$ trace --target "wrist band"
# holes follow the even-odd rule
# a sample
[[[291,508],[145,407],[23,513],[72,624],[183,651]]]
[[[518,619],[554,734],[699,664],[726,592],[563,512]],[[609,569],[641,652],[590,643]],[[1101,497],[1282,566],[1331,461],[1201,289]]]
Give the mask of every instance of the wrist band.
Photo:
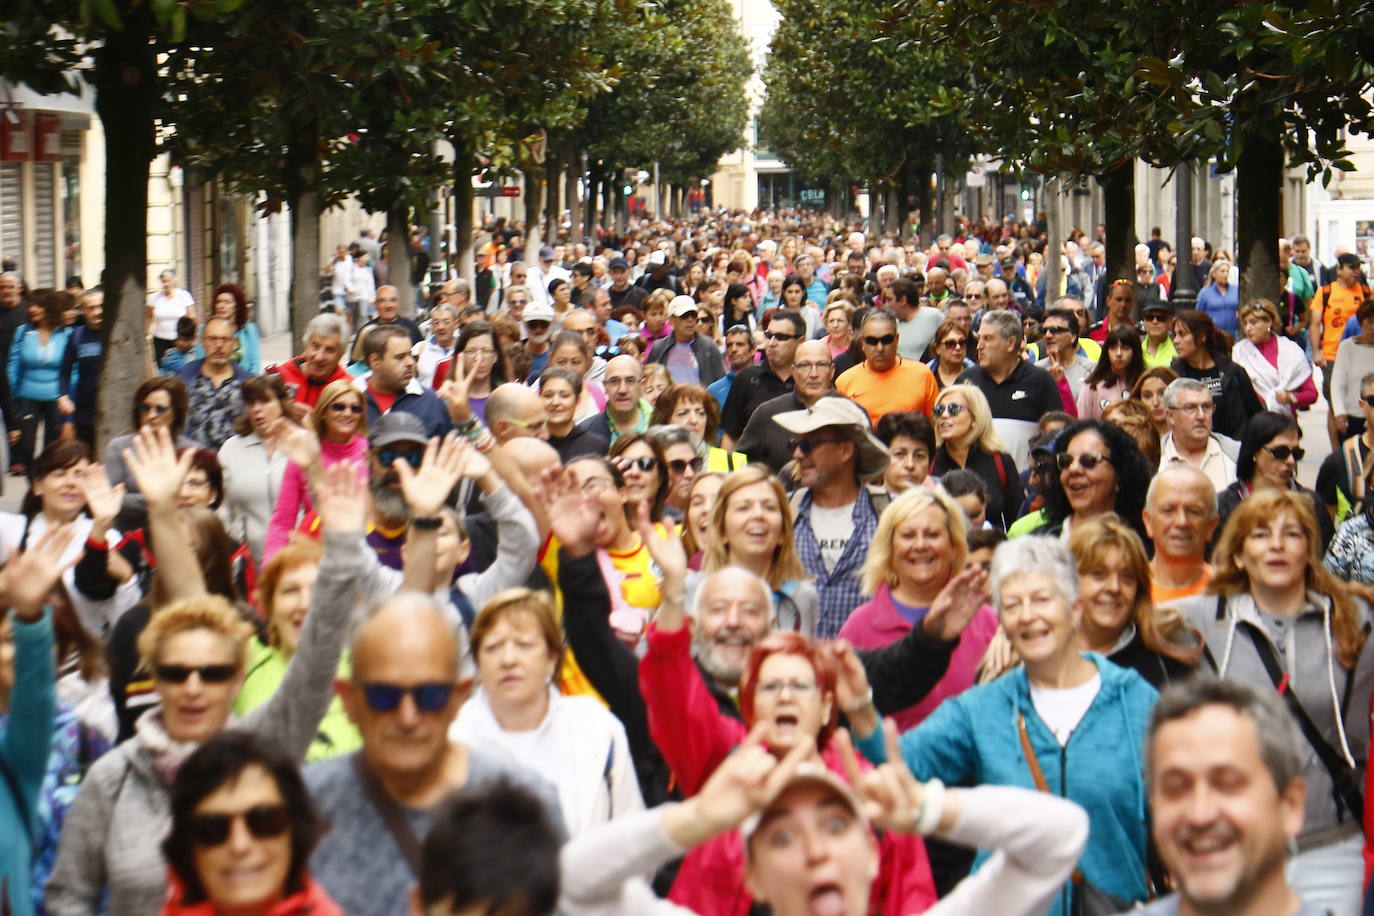
[[[483,423],[474,416],[465,424],[461,424],[463,428],[460,430],[460,434],[474,444],[479,440],[483,433],[489,433],[489,431]]]
[[[933,831],[939,823],[943,813],[944,801],[946,788],[940,780],[933,779],[923,784],[922,804],[914,820],[914,829],[917,834],[928,835]]]
[[[858,698],[853,702],[847,705],[841,706],[841,711],[848,715],[852,715],[861,711],[873,704],[874,694],[871,685],[864,695]]]
[[[86,540],[86,547],[89,549],[102,552],[106,552],[110,549],[106,541],[102,540],[98,542],[89,536]]]
[[[483,427],[479,436],[472,440],[473,447],[480,453],[485,454],[493,449],[497,444],[495,439],[489,430]]]
[[[425,531],[432,531],[440,529],[442,526],[443,520],[441,516],[434,517],[412,518],[410,523],[413,528]]]

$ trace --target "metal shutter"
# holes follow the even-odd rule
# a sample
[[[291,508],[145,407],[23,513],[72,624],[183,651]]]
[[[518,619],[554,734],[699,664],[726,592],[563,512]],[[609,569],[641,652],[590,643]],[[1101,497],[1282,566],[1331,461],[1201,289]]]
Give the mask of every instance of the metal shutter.
[[[32,287],[47,286],[63,288],[65,278],[57,276],[57,237],[55,165],[51,163],[35,163],[33,170],[35,229],[34,248],[35,260],[34,279],[29,281]]]
[[[0,259],[14,261],[22,274],[24,267],[22,210],[21,203],[22,179],[22,164],[9,162],[0,163]]]

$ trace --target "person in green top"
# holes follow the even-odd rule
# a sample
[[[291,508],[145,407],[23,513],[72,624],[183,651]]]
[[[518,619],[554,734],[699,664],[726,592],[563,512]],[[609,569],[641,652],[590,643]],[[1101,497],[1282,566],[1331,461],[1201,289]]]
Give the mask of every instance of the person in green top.
[[[267,625],[267,645],[255,636],[252,640],[243,686],[234,704],[234,716],[241,717],[266,702],[278,689],[298,642],[308,612],[324,549],[317,541],[299,541],[280,549],[262,570],[258,584],[258,601]],[[334,696],[305,758],[309,763],[359,749],[362,743],[360,734],[347,717],[339,698]],[[350,664],[346,652],[340,664],[338,678],[350,676]]]

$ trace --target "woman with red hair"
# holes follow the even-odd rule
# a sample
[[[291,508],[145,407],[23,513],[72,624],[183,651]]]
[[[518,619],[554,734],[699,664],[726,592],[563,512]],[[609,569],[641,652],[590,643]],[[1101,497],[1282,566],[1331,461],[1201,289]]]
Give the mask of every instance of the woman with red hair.
[[[231,357],[252,376],[261,373],[260,330],[251,317],[245,291],[236,283],[224,283],[213,290],[213,317],[232,321],[236,329],[236,343]]]

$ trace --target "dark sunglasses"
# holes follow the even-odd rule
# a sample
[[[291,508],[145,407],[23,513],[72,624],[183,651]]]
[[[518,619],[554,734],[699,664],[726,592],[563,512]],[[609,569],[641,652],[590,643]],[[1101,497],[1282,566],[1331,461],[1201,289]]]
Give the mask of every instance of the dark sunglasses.
[[[1111,464],[1110,457],[1087,453],[1076,456],[1077,464],[1085,471],[1091,471],[1100,464]],[[1059,453],[1055,459],[1056,463],[1061,471],[1067,471],[1075,464],[1075,456],[1068,453]]]
[[[1044,335],[1056,335],[1070,332],[1069,328],[1062,326],[1049,326],[1047,325],[1042,328]]]
[[[947,415],[952,418],[957,416],[968,408],[965,405],[957,403],[943,403],[934,407],[931,414],[938,419]]]
[[[1362,396],[1363,402],[1370,407],[1374,407],[1374,395]]]
[[[1264,450],[1268,452],[1276,459],[1280,461],[1285,461],[1291,457],[1296,461],[1302,461],[1305,455],[1305,450],[1301,447],[1292,447],[1285,445],[1271,447],[1265,446]]]
[[[203,683],[226,683],[233,679],[239,670],[236,665],[224,664],[197,666],[175,665],[156,665],[155,672],[157,680],[178,684],[185,683],[193,673],[198,675]]]
[[[658,460],[652,456],[642,456],[638,458],[618,458],[622,471],[628,471],[632,469],[637,469],[642,472],[648,472],[655,469],[658,464]]]
[[[690,467],[694,473],[700,473],[704,465],[704,461],[702,457],[698,456],[690,460],[678,459],[673,459],[668,461],[668,465],[671,473],[676,474],[683,474]]]
[[[879,336],[863,336],[863,342],[869,346],[876,347],[881,347],[890,346],[896,342],[897,338],[897,334],[890,334]]]
[[[140,413],[154,413],[161,415],[168,413],[172,411],[172,407],[167,405],[141,403],[138,408]]]
[[[959,340],[946,340],[941,343],[941,347],[948,349],[967,349],[967,341],[961,339]]]
[[[393,712],[399,707],[405,694],[410,695],[418,711],[428,713],[439,712],[447,705],[455,688],[455,684],[439,682],[425,683],[409,686],[370,682],[361,685],[365,701],[370,709],[377,712]]]
[[[524,323],[531,330],[543,330],[548,328],[552,325],[549,321],[539,320],[531,320]]]
[[[384,447],[377,450],[377,458],[380,465],[385,468],[389,468],[398,459],[403,459],[414,468],[419,468],[423,459],[423,452],[416,450],[395,450]]]
[[[243,812],[232,814],[202,814],[192,815],[189,825],[190,838],[195,845],[206,847],[220,846],[228,840],[233,822],[241,817],[254,839],[268,839],[280,836],[289,829],[290,822],[285,805],[272,805],[257,805]]]
[[[825,439],[797,438],[788,438],[787,447],[789,452],[799,452],[804,456],[811,454],[818,447],[825,444],[837,444],[847,440],[833,438]]]
[[[364,409],[362,405],[351,403],[333,402],[328,406],[329,412],[340,414],[347,413],[355,415],[361,415]]]
[[[512,299],[508,301],[508,305],[513,306],[523,306],[528,304],[528,300],[518,299]]]
[[[695,321],[698,317],[698,312],[687,312],[678,315],[676,318],[682,320],[690,320]]]
[[[767,339],[779,342],[785,342],[800,338],[803,335],[797,334],[788,334],[780,332],[770,332],[764,332]]]

